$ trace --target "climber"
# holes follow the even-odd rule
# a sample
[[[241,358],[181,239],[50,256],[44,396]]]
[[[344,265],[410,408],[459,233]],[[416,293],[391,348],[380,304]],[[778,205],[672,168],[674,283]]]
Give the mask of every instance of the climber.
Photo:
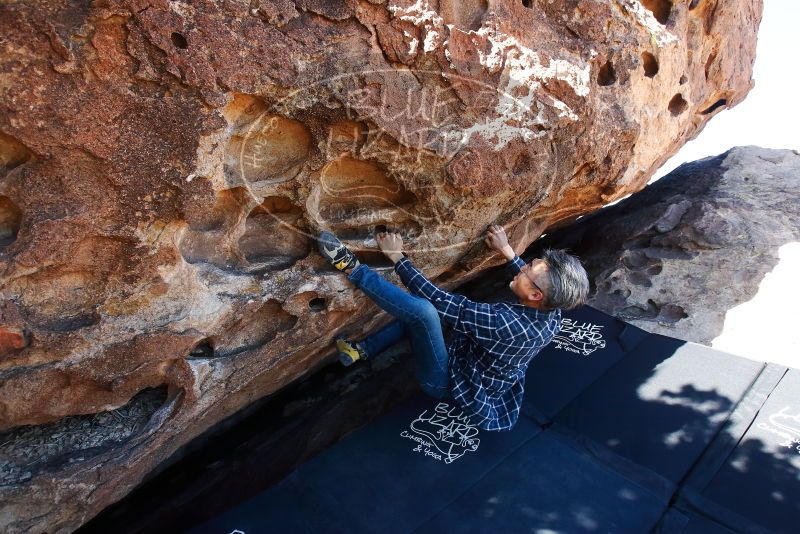
[[[489,304],[472,301],[463,296],[446,292],[429,281],[402,252],[403,242],[400,234],[392,232],[376,232],[376,240],[380,249],[394,264],[394,269],[409,292],[388,281],[364,264],[331,232],[323,232],[317,237],[321,254],[383,309],[396,319],[358,343],[339,336],[336,340],[340,362],[345,365],[373,357],[406,335],[411,339],[416,376],[424,392],[438,399],[451,398],[469,417],[474,424],[486,430],[510,430],[517,421],[523,393],[525,371],[532,358],[551,341],[560,328],[562,309],[570,309],[585,304],[589,289],[588,277],[579,260],[562,250],[546,250],[541,257],[527,264],[520,259],[509,244],[503,227],[494,224],[486,232],[485,243],[490,249],[503,253],[515,275],[508,285],[519,302]],[[453,328],[453,338],[446,347],[441,322]]]

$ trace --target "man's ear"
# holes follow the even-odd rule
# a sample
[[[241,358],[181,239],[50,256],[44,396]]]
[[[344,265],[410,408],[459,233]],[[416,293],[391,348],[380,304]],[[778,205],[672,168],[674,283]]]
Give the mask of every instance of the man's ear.
[[[530,301],[538,301],[543,299],[543,293],[537,290],[534,290],[529,293],[528,294],[526,298]]]

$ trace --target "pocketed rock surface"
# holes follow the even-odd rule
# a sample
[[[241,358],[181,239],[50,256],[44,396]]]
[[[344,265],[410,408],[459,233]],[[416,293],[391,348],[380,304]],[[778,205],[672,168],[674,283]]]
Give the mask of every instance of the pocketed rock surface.
[[[732,308],[753,298],[765,276],[778,264],[780,247],[800,241],[800,153],[794,150],[778,150],[748,146],[734,148],[723,154],[685,164],[627,199],[594,213],[568,228],[549,234],[532,247],[533,256],[546,247],[567,248],[580,257],[590,275],[594,289],[589,304],[608,313],[651,332],[708,345],[722,332],[726,315]],[[762,313],[774,316],[780,311],[766,308]],[[794,338],[793,332],[784,332],[785,342]],[[761,360],[771,358],[768,354],[751,355]],[[752,336],[762,335],[754,322]],[[786,310],[792,310],[793,304],[787,303]]]
[[[502,260],[483,246],[482,236],[489,223],[504,224],[519,252],[546,229],[566,224],[644,186],[656,168],[718,113],[741,102],[749,90],[762,1],[494,1],[211,1],[116,0],[82,3],[41,0],[0,5],[0,427],[4,461],[11,462],[0,487],[0,531],[69,532],[127,493],[150,471],[199,433],[259,398],[275,391],[331,359],[334,334],[371,331],[387,318],[315,252],[314,234],[322,228],[337,232],[367,261],[396,281],[373,248],[372,230],[381,224],[402,232],[413,262],[444,287],[454,287]],[[54,443],[47,462],[28,462],[44,442]],[[136,413],[135,422],[95,415]],[[75,439],[74,429],[85,425],[90,437]]]

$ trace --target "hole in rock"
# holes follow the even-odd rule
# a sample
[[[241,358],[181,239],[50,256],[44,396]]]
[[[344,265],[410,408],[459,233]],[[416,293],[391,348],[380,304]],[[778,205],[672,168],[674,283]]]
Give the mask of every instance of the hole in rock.
[[[688,315],[681,306],[672,304],[667,304],[662,307],[658,318],[660,322],[664,322],[670,324],[676,323],[682,319],[688,318]]]
[[[268,113],[264,104],[260,100],[240,94],[222,113],[234,126],[234,133],[226,150],[225,175],[238,177],[249,182],[262,182],[279,183],[293,179],[298,173],[307,157],[311,143],[311,134],[307,127],[299,121],[278,115]]]
[[[645,273],[652,276],[657,275],[661,273],[664,267],[660,264],[654,264],[649,266],[645,269]]]
[[[704,115],[710,114],[712,113],[719,108],[727,105],[727,100],[725,99],[719,99],[712,105],[701,112]]]
[[[288,268],[298,260],[307,256],[310,250],[310,241],[302,216],[304,212],[286,197],[272,196],[264,199],[263,203],[252,210],[245,223],[245,231],[238,243],[241,252],[250,264],[256,264],[261,269],[271,270]]]
[[[344,152],[356,152],[361,145],[365,142],[368,135],[368,129],[366,125],[352,120],[341,120],[330,125],[326,141],[327,147],[327,153],[338,155]]]
[[[526,173],[531,170],[531,161],[530,156],[526,153],[522,153],[517,156],[513,166],[512,171],[514,175],[518,175]]]
[[[52,423],[20,426],[0,433],[0,485],[12,485],[21,483],[40,473],[63,470],[66,466],[106,453],[133,438],[145,429],[153,414],[167,402],[168,396],[167,385],[156,388],[148,388],[139,392],[120,408],[93,414],[68,416]]]
[[[226,222],[232,222],[238,219],[243,207],[247,205],[250,193],[243,187],[235,187],[218,191],[213,207],[209,210],[205,204],[188,204],[186,211],[186,220],[192,230],[203,231],[210,231],[222,228]]]
[[[224,232],[215,230],[201,231],[188,230],[179,243],[179,251],[186,262],[190,264],[210,264],[224,270],[231,270],[242,268],[241,262],[234,251]]]
[[[107,283],[106,276],[109,272],[106,267],[114,261],[115,254],[120,254],[125,246],[123,240],[118,241],[115,248],[113,239],[89,237],[74,249],[71,258],[76,264],[42,269],[30,275],[18,278],[8,287],[46,287],[47,291],[22,291],[19,302],[21,312],[27,323],[40,329],[56,332],[67,332],[98,324],[102,318],[96,309],[104,299],[104,289]],[[96,264],[88,265],[93,260]],[[108,306],[115,306],[107,301]]]
[[[0,179],[15,168],[25,163],[31,158],[32,154],[30,150],[14,138],[10,136],[0,133]]]
[[[668,109],[673,116],[677,116],[687,109],[688,104],[681,94],[676,94],[670,101],[668,105]]]
[[[646,247],[650,243],[650,239],[647,235],[642,235],[629,238],[623,241],[622,246],[626,249],[630,249]]]
[[[397,222],[386,219],[385,224],[370,225],[346,226],[336,227],[334,232],[342,241],[367,241],[373,239],[376,233],[382,231],[390,231],[399,233],[405,240],[413,239],[419,236],[422,232],[422,226],[418,223],[414,221],[407,221]]]
[[[646,265],[649,260],[642,251],[635,250],[628,250],[623,253],[621,258],[621,262],[628,268],[634,270],[640,269]]]
[[[522,0],[522,5],[527,8],[531,8],[532,6],[532,1],[534,0]]]
[[[641,0],[641,2],[644,7],[652,12],[657,21],[664,25],[667,23],[672,7],[672,0]]]
[[[291,214],[295,215],[302,214],[302,209],[294,204],[289,198],[281,196],[270,196],[263,199],[261,206],[262,208],[269,213],[276,214]]]
[[[643,52],[641,55],[644,71],[646,76],[652,78],[657,74],[659,70],[659,66],[657,61],[654,55],[648,52]]]
[[[598,85],[603,86],[608,86],[614,84],[616,81],[616,74],[611,61],[608,61],[600,67],[597,80]]]
[[[95,325],[100,322],[101,316],[96,312],[69,314],[65,312],[63,315],[49,317],[42,320],[33,321],[38,327],[55,332],[68,332]]]
[[[190,358],[213,358],[215,354],[213,344],[211,338],[205,338],[198,343],[190,352],[187,357]]]
[[[171,34],[171,38],[173,45],[181,49],[188,49],[188,43],[184,35],[178,32],[174,32]]]
[[[688,9],[691,10],[695,9],[698,5],[700,1],[701,0],[691,0],[688,6]]]
[[[381,208],[401,208],[412,203],[415,197],[392,178],[380,167],[372,162],[343,157],[327,164],[321,171],[320,178],[322,189],[319,205],[320,215],[329,222],[342,222],[355,218],[368,218],[374,225],[376,221],[372,211]]]
[[[327,305],[325,298],[320,297],[316,297],[309,301],[308,305],[312,312],[321,312],[325,310]]]
[[[472,30],[476,30],[480,29],[482,20],[485,13],[488,8],[488,4],[486,0],[440,0],[439,5],[439,12],[445,24],[453,24],[457,27]]]
[[[711,33],[714,24],[716,19],[717,10],[720,6],[721,2],[716,1],[711,3],[711,4],[705,11],[704,30],[707,35]]]
[[[242,352],[258,348],[272,341],[279,333],[289,330],[294,327],[298,319],[283,309],[280,302],[274,299],[270,299],[254,312],[243,312],[240,318],[231,325],[224,329],[224,333],[214,338],[214,345],[217,357],[229,357]]]
[[[582,163],[578,169],[573,172],[573,177],[582,179],[589,178],[595,173],[595,168],[591,162]]]
[[[682,75],[679,80],[679,84],[681,85],[685,84],[688,80],[687,76],[683,75]]]
[[[652,283],[649,278],[646,274],[640,271],[631,271],[628,275],[628,280],[633,284],[639,286],[648,287],[652,287]]]
[[[0,196],[0,251],[15,241],[21,224],[22,214],[20,210],[12,200],[5,196]]]
[[[389,259],[379,250],[354,250],[353,252],[361,263],[364,263],[374,269],[390,269],[394,267],[394,263]]]
[[[620,317],[626,319],[641,319],[648,320],[655,319],[658,315],[659,311],[654,301],[648,298],[646,309],[638,306],[629,306],[620,311]]]
[[[706,80],[708,80],[710,72],[710,70],[717,56],[717,55],[716,51],[713,51],[708,57],[706,61],[704,69],[704,73]]]
[[[267,111],[267,105],[261,98],[241,93],[234,93],[234,99],[222,109],[222,113],[227,122],[233,126],[235,134],[243,134],[250,130],[254,126],[254,122],[261,118]]]

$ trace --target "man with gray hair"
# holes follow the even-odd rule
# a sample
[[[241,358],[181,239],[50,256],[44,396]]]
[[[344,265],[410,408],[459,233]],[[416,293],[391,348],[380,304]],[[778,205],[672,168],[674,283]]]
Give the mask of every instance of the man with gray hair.
[[[524,390],[525,373],[531,359],[552,340],[561,327],[561,309],[572,309],[585,303],[589,290],[588,277],[579,260],[562,250],[546,250],[543,255],[527,264],[520,259],[509,244],[502,226],[492,225],[487,231],[485,242],[489,248],[502,253],[516,273],[509,285],[518,303],[479,303],[441,289],[428,280],[403,253],[401,235],[391,232],[377,232],[376,240],[381,250],[394,264],[394,269],[410,293],[404,291],[359,262],[353,253],[330,232],[322,232],[318,237],[319,250],[336,268],[346,273],[348,279],[396,319],[359,342],[337,337],[336,341],[340,360],[345,366],[372,357],[406,335],[411,341],[416,376],[422,388],[427,394],[440,399],[451,398],[469,417],[472,423],[486,430],[509,430],[517,423]],[[441,322],[448,324],[455,331],[452,340],[445,346]]]

